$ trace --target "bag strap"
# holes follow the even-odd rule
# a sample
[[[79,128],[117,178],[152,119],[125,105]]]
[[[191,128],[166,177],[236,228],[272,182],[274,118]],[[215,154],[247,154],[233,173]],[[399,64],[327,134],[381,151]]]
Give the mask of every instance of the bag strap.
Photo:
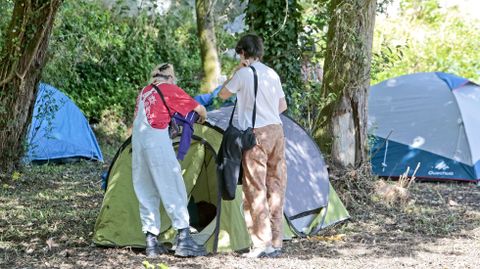
[[[256,127],[255,126],[256,116],[256,101],[258,86],[258,79],[256,70],[252,65],[248,66],[252,69],[254,76],[254,95],[255,93],[254,105],[252,117],[252,128]]]
[[[258,78],[256,70],[252,65],[248,66],[252,69],[254,76],[254,106],[252,116],[252,128],[256,127],[255,126],[256,116],[256,100],[258,89]],[[235,100],[234,106],[230,117],[229,124],[230,125],[232,125],[233,116],[236,108],[237,100]]]
[[[229,122],[229,126],[233,125],[232,124],[233,116],[236,108],[237,100],[235,100],[234,106],[230,116]]]
[[[165,106],[166,107],[170,117],[172,117],[173,116],[165,100],[164,96],[158,86],[152,83],[153,84],[151,84],[154,89],[155,87],[155,89],[160,96]]]

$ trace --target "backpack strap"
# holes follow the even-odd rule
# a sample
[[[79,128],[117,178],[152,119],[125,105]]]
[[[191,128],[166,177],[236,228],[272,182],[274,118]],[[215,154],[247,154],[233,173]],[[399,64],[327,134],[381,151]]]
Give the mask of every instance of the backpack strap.
[[[254,76],[254,106],[252,116],[252,128],[256,127],[255,126],[256,118],[256,101],[258,89],[258,78],[256,70],[252,65],[248,66],[252,69]],[[232,125],[233,116],[236,108],[237,100],[236,98],[234,105],[230,118],[229,123],[229,125]]]
[[[153,84],[151,84],[154,89],[155,87],[155,89],[160,96],[165,106],[166,107],[170,117],[172,117],[173,116],[165,100],[164,96],[158,86],[152,83]]]
[[[229,122],[229,126],[230,126],[232,125],[233,117],[236,107],[237,101],[237,99],[235,99],[235,101],[233,109],[230,116]]]
[[[256,100],[258,88],[258,79],[256,70],[252,65],[248,66],[252,69],[254,76],[254,95],[255,97],[254,102],[254,106],[252,116],[252,128],[256,127],[255,126],[256,116]]]

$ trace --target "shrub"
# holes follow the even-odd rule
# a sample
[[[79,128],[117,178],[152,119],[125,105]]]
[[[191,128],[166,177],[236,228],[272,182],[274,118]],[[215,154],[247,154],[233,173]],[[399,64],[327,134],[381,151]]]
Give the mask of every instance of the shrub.
[[[179,80],[179,86],[191,94],[196,94],[200,81],[200,65],[195,24],[192,18],[190,8],[181,6],[162,16],[148,16],[144,14],[137,17],[129,17],[124,15],[121,10],[109,10],[95,1],[66,1],[57,19],[49,49],[50,60],[43,73],[43,80],[64,91],[82,110],[92,123],[100,122],[103,112],[114,106],[124,122],[130,125],[133,115],[135,100],[138,90],[145,86],[152,67],[161,62],[170,62],[174,64]]]

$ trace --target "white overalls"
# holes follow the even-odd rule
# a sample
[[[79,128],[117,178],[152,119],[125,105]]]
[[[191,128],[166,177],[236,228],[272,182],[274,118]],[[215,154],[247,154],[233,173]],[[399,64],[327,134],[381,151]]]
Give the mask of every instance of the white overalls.
[[[146,115],[144,102],[152,94],[154,90],[141,94],[138,100],[136,117],[133,124],[132,139],[132,173],[134,190],[139,201],[142,230],[144,233],[149,232],[155,235],[159,235],[161,224],[159,209],[161,200],[171,220],[173,228],[177,230],[189,227],[189,217],[187,207],[187,194],[181,172],[181,168],[172,145],[172,141],[169,137],[168,128],[164,129],[157,129],[150,126]]]

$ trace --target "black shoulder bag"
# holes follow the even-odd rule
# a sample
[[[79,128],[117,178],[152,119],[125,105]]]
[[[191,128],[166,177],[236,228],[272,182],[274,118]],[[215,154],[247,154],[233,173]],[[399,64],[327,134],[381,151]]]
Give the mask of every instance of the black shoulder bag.
[[[164,104],[167,109],[169,116],[170,116],[169,129],[168,128],[170,138],[172,139],[179,135],[181,131],[180,128],[176,122],[173,118],[173,115],[170,110],[165,100],[164,96],[158,86],[152,83],[151,85],[152,85],[160,96]]]
[[[254,133],[254,129],[256,117],[256,100],[258,84],[258,80],[256,71],[254,67],[250,66],[253,71],[254,77],[254,89],[255,97],[252,118],[252,126],[243,131],[235,127],[232,123],[234,114],[236,107],[236,100],[230,117],[229,125],[224,133],[217,158],[217,174],[220,186],[221,193],[224,200],[232,200],[235,198],[235,194],[238,182],[241,182],[242,172],[242,155],[244,150],[248,150],[252,148],[256,145],[256,138]]]

